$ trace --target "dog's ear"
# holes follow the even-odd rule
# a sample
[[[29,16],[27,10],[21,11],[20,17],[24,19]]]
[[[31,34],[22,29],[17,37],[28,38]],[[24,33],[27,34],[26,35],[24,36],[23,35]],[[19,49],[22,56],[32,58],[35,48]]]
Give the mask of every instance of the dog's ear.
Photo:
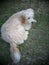
[[[26,23],[26,19],[25,16],[21,16],[20,19],[22,24],[25,24]]]

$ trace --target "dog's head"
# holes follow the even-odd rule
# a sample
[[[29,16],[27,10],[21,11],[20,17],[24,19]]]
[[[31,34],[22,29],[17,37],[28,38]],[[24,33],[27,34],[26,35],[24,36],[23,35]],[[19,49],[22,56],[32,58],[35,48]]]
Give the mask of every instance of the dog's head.
[[[28,23],[36,22],[36,20],[34,18],[34,13],[33,9],[29,8],[29,9],[24,10],[23,15]]]
[[[29,9],[23,10],[21,11],[21,15],[20,19],[21,17],[21,22],[23,23],[27,22],[28,23],[38,22],[34,19],[34,10],[30,8]]]
[[[34,18],[34,13],[33,9],[30,8],[22,11],[21,12],[21,17],[20,15],[21,24],[23,24],[23,25],[27,31],[28,30],[31,28],[31,23],[36,22],[36,20]]]

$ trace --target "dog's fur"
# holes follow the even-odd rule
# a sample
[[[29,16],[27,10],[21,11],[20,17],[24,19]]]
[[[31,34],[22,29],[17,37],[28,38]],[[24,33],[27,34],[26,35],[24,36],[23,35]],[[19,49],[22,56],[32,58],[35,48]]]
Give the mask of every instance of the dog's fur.
[[[16,63],[20,61],[20,55],[21,57],[18,47],[17,49],[17,45],[19,45],[23,43],[24,43],[25,40],[27,40],[29,32],[28,31],[31,27],[31,23],[34,22],[36,22],[36,20],[34,20],[34,13],[33,9],[29,8],[30,9],[23,10],[19,12],[18,12],[13,15],[2,25],[1,30],[1,35],[4,40],[9,43],[10,43],[10,51],[13,62]]]

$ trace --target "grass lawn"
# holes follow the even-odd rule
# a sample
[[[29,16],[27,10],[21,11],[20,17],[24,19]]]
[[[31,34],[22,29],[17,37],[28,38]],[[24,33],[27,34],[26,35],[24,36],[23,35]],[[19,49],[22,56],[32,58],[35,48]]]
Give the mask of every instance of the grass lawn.
[[[19,46],[19,47],[21,54],[21,58],[20,63],[16,64],[19,65],[49,65],[49,2],[46,0],[44,3],[44,0],[40,1],[42,0],[30,0],[30,2],[26,0],[25,1],[27,2],[23,2],[19,1],[18,3],[18,0],[8,0],[6,1],[2,0],[4,1],[0,2],[0,28],[2,24],[13,14],[18,11],[25,9],[30,8],[30,7],[34,9],[35,13],[35,18],[37,21],[37,23],[33,25],[29,32],[30,32],[27,42],[26,40],[25,43]],[[11,58],[10,57],[10,53],[9,48],[10,50],[10,45],[1,39],[1,33],[0,35],[0,65],[3,65],[1,64],[6,65],[12,65]]]

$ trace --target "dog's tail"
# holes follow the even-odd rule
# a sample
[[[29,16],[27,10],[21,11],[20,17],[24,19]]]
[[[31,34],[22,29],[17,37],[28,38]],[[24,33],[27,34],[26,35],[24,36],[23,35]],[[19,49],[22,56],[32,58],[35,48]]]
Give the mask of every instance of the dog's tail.
[[[12,58],[13,62],[14,63],[18,63],[20,60],[20,55],[21,57],[19,50],[16,45],[17,44],[12,43],[11,45],[10,43],[10,54]]]

